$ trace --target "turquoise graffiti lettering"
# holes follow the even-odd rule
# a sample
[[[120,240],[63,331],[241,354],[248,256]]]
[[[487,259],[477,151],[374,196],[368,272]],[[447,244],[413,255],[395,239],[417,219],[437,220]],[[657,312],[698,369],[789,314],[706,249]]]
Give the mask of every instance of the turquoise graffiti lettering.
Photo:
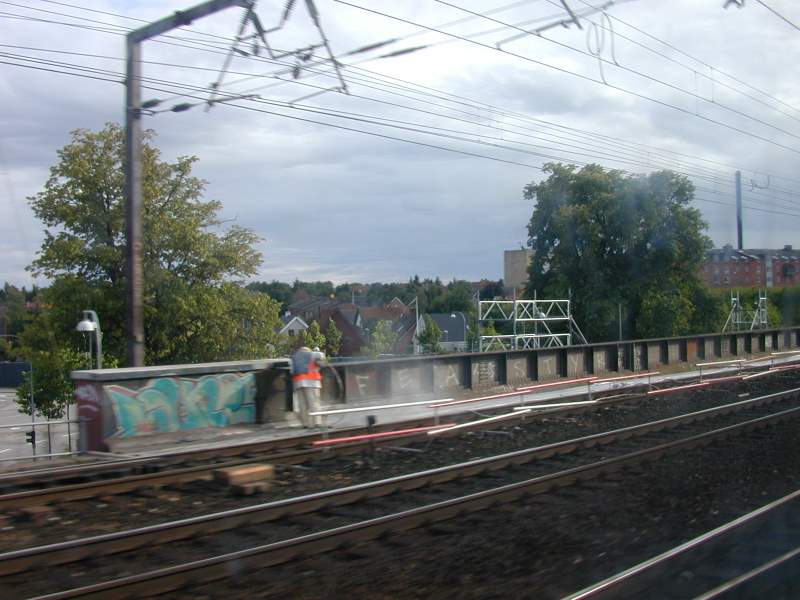
[[[143,388],[133,389],[118,385],[103,386],[111,405],[116,421],[116,430],[113,435],[117,437],[129,437],[150,433],[171,432],[255,422],[255,374],[226,373],[206,376],[197,379],[181,378],[160,378],[149,380]]]

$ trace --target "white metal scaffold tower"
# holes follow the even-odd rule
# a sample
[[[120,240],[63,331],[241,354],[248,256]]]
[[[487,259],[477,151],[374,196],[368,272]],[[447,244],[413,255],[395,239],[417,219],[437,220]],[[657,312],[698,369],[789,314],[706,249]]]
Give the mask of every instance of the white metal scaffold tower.
[[[723,333],[731,331],[739,331],[769,328],[769,321],[767,307],[767,291],[759,289],[758,296],[758,300],[753,311],[745,309],[740,299],[738,291],[735,294],[731,291],[731,309],[723,329]]]
[[[513,335],[479,335],[479,348],[481,352],[497,350],[522,350],[572,345],[573,341],[582,344],[588,343],[571,315],[570,300],[489,300],[479,302],[479,329],[481,323],[488,321],[513,322]]]

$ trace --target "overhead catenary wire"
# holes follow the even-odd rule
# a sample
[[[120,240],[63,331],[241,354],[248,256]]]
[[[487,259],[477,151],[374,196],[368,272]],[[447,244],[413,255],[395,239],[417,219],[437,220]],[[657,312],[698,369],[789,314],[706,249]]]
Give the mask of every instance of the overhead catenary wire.
[[[136,19],[132,17],[128,17],[123,15],[117,15],[126,18],[128,18],[141,21],[141,19]],[[46,0],[52,3],[57,4],[65,5],[67,3],[58,3],[54,2],[51,0]],[[227,38],[223,38],[220,36],[213,36],[215,37],[219,37],[220,39],[224,39],[227,43],[228,39]],[[708,159],[706,159],[699,157],[693,157],[701,160],[708,161]],[[758,172],[754,171],[750,170],[750,172],[756,173]],[[219,48],[216,49],[217,53],[219,53]],[[790,178],[783,178],[788,180]],[[209,50],[212,51],[216,51],[214,50]],[[208,35],[212,35],[214,34],[210,34]],[[181,46],[180,44],[177,45]],[[101,12],[103,11],[98,11]],[[559,126],[562,127],[564,126]]]
[[[721,75],[738,83],[753,91],[757,92],[786,107],[795,111],[800,112],[800,108],[794,106],[777,97],[766,92],[761,89],[746,82],[740,78],[723,69],[704,60],[692,55],[673,44],[658,37],[629,22],[614,14],[609,14],[609,18],[641,34],[646,37],[655,41],[711,70],[716,74]],[[589,7],[590,5],[584,0],[578,0]],[[702,76],[706,75],[698,73]]]
[[[688,90],[659,78],[616,62],[603,58],[600,54],[574,47],[550,38],[540,37],[541,39],[586,56],[595,58],[602,64],[613,66],[678,92],[688,95],[694,99],[709,102],[707,98],[692,91]],[[735,108],[718,102],[711,102],[715,106],[794,138],[800,140],[799,135]],[[638,96],[653,101],[657,101],[650,97],[619,86],[608,83],[601,68],[601,78],[600,83],[627,93],[632,93]],[[445,0],[432,0],[436,2],[476,16],[475,12]],[[482,17],[491,21],[525,33],[531,33],[518,27],[491,17]],[[702,118],[704,117],[681,108],[670,105],[675,108]],[[553,65],[539,61],[535,62],[554,68]],[[496,50],[504,52],[502,48],[495,46]],[[333,0],[341,3],[350,4],[341,0]],[[555,0],[546,0],[555,5]],[[513,52],[512,55],[524,57]],[[587,20],[599,26],[599,25],[587,18]],[[599,81],[588,78],[596,83]]]
[[[686,109],[621,87],[611,85],[612,88],[650,101],[663,106],[671,108],[710,122],[767,142],[795,153],[800,153],[800,149],[794,148],[727,123],[702,115],[697,115]],[[335,2],[379,15],[411,24],[415,26],[466,41],[491,49],[498,49],[483,43],[472,40],[431,27],[367,8],[341,0],[334,0]],[[576,76],[589,81],[603,84],[599,80],[547,63],[504,50],[498,50],[504,53]],[[785,132],[790,136],[794,135],[789,132]]]
[[[612,160],[613,160],[619,157],[615,157],[611,156],[613,157],[608,157]]]
[[[413,144],[435,149],[443,150],[473,157],[486,159],[534,169],[541,169],[541,165],[536,165],[473,152],[465,151],[460,149],[431,144],[397,136],[386,135],[382,133],[344,126],[333,123],[300,117],[248,106],[227,103],[226,105],[249,110],[255,110],[262,113],[319,124],[326,126],[345,130]],[[783,211],[776,211],[745,205],[746,210],[754,210],[767,213],[800,217],[800,214]],[[733,206],[732,202],[713,201],[700,197],[694,197],[699,201],[706,201],[727,206]],[[454,136],[448,136],[434,133],[434,135],[452,140],[474,142],[474,140],[459,140]],[[714,190],[710,190],[699,187],[699,192],[722,195]],[[311,111],[321,115],[332,116],[342,116],[333,114],[327,114],[323,111]],[[197,105],[203,104],[206,100],[201,96],[195,96],[198,100]],[[93,76],[80,73],[73,73],[78,76],[98,79]],[[170,91],[148,85],[144,87],[160,91]],[[407,131],[417,133],[432,133],[416,131],[411,128],[403,128]],[[273,102],[274,106],[281,107],[281,103]],[[499,147],[494,144],[487,144],[490,146]]]
[[[337,3],[417,27],[426,27],[432,31],[468,42],[490,50],[500,52],[509,56],[542,66],[594,83],[600,84],[624,93],[677,111],[765,142],[796,154],[800,154],[800,148],[793,147],[742,128],[704,115],[696,114],[689,110],[662,100],[657,99],[632,90],[611,84],[604,84],[602,81],[574,71],[536,59],[492,46],[410,20],[356,4],[345,0],[332,0]],[[783,130],[788,135],[794,137],[800,137],[790,132]]]
[[[567,160],[576,164],[585,165],[589,162],[577,160],[573,157],[567,157],[563,154],[603,159],[641,167],[650,167],[651,165],[628,154],[614,154],[609,152],[575,144],[563,144],[559,147],[547,146],[482,134],[474,143],[484,143],[485,139],[490,141],[499,147],[514,151],[530,153],[555,160]],[[378,122],[398,124],[402,126],[423,127],[441,132],[463,136],[471,133],[463,130],[422,124],[408,121],[328,108],[327,113],[338,115],[344,118],[367,119],[374,123]],[[142,81],[177,85],[191,91],[181,92],[180,97],[205,89],[199,86],[183,85],[146,76]],[[506,143],[515,143],[526,147],[552,151],[561,151],[560,156],[511,147]],[[672,168],[679,173],[716,182],[716,178],[708,177],[703,174],[684,169]],[[59,61],[45,61],[41,59],[29,59],[35,62],[51,64],[67,68],[71,64]],[[504,132],[531,138],[530,134],[507,128]],[[463,122],[489,128],[493,126],[483,123],[462,119],[455,119]],[[290,103],[300,110],[319,110],[315,108]],[[24,59],[24,56],[0,52],[0,56],[5,55],[11,58]],[[439,116],[444,115],[430,111],[417,110],[417,112]],[[356,98],[386,102],[354,94]],[[114,72],[97,69],[96,71],[106,74]],[[309,86],[309,84],[298,81],[299,85]],[[173,109],[164,109],[156,112],[167,112]],[[564,149],[564,146],[576,148],[575,150]],[[387,103],[396,106],[402,106],[395,103]],[[182,111],[189,106],[181,106]]]
[[[623,158],[615,156],[602,154],[595,154],[595,156],[600,157],[606,158],[610,160],[615,160],[624,162],[628,162],[630,164],[637,164],[633,161],[625,161]],[[573,162],[578,162],[573,159],[568,159],[562,156],[558,159],[565,160],[570,160]],[[684,172],[685,174],[697,176],[697,174],[689,172]],[[384,121],[386,119],[380,118]],[[641,163],[638,164],[642,167]],[[197,90],[196,86],[194,89]]]
[[[708,80],[713,85],[718,85],[743,96],[751,100],[778,112],[794,120],[800,121],[800,115],[794,115],[771,104],[749,93],[743,91],[714,77],[713,74],[719,74],[731,79],[744,86],[798,113],[800,110],[782,101],[776,97],[731,75],[717,67],[699,59],[623,20],[613,14],[604,12],[602,16],[610,22],[616,21],[646,36],[695,61],[711,71],[712,75],[707,74],[682,62],[639,41],[625,35],[611,26],[607,28],[602,21],[598,23],[588,17],[584,18],[598,28],[607,29],[612,36],[621,38],[666,60],[680,66],[695,75]],[[715,104],[720,104],[712,98],[705,100]],[[544,0],[555,6],[555,0]],[[592,6],[584,0],[578,0],[587,6]]]
[[[432,149],[441,150],[475,158],[479,158],[512,165],[541,170],[542,166],[458,149],[385,134],[297,116],[228,102],[224,105],[262,113],[321,125],[350,132],[359,133],[384,139],[403,142]],[[22,65],[18,64],[14,66],[26,66],[30,68],[52,72],[72,75],[85,78],[120,83],[112,79],[105,79],[83,73],[72,73],[35,66]],[[778,211],[751,206],[746,203],[742,206],[745,210],[796,217],[800,219],[800,214],[783,211]],[[732,202],[714,200],[695,195],[693,200],[731,207],[736,205]],[[725,195],[713,190],[699,188],[699,192]],[[170,91],[150,86],[143,86],[158,91]],[[0,64],[13,64],[4,61],[0,61]],[[205,99],[200,96],[196,96],[204,103]]]
[[[605,153],[600,153],[594,152],[591,156],[599,158],[604,158],[609,160],[642,166],[651,166],[645,165],[639,161],[626,160],[624,156],[613,155]],[[677,172],[696,177],[702,177],[702,174],[694,173],[690,171],[682,170],[678,170]],[[556,158],[560,160],[568,160],[572,162],[579,162],[572,158],[568,158],[563,156],[555,157],[549,156],[552,158]],[[443,131],[448,131],[460,134],[465,133],[461,131],[456,131],[446,128],[433,128]],[[582,154],[587,155],[586,153],[570,151],[567,151],[567,154]],[[542,147],[541,145],[525,144],[521,144],[531,147]],[[558,150],[555,148],[545,146],[544,149],[551,150]],[[380,117],[376,117],[378,120],[387,121],[387,119]],[[388,121],[400,122],[401,121],[388,119]],[[365,117],[365,115],[355,115],[358,117]],[[538,155],[543,155],[543,153],[534,153]],[[192,89],[196,90],[200,88],[195,87]],[[65,66],[62,62],[59,66]],[[514,140],[515,143],[521,143],[515,140]],[[490,138],[497,140],[499,138]],[[586,164],[584,161],[580,164]],[[352,115],[355,113],[349,113]],[[669,167],[674,169],[674,167]],[[582,148],[577,146],[575,147]]]
[[[754,0],[759,4],[768,10],[795,29],[800,31],[800,27],[783,15],[767,4],[762,0]]]

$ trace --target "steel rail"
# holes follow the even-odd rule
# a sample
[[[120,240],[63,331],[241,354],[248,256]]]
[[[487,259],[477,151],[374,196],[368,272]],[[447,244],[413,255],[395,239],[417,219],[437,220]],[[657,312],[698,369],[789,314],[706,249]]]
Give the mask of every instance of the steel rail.
[[[779,511],[796,510],[800,499],[800,489],[783,497],[649,559],[568,596],[562,600],[597,600],[645,596],[653,591],[652,586],[657,584],[663,592],[669,581],[669,574],[689,567],[696,568],[701,561],[722,550],[728,550],[733,542],[742,538],[752,541],[752,535]],[[790,551],[718,586],[703,595],[713,597],[716,593],[736,587],[761,574],[767,570],[795,557],[798,549],[792,547]],[[721,570],[718,563],[716,569]]]
[[[299,450],[297,461],[290,456],[266,456],[239,459],[211,465],[172,469],[155,475],[145,472],[149,469],[161,470],[174,464],[225,457],[232,457],[306,445],[324,439],[322,433],[313,433],[299,436],[256,441],[192,450],[185,450],[162,455],[122,459],[96,464],[61,467],[0,474],[0,484],[7,488],[46,482],[51,484],[54,475],[60,480],[83,479],[113,475],[129,469],[141,468],[145,473],[61,486],[15,492],[0,495],[0,510],[27,506],[86,499],[99,496],[130,492],[140,488],[192,481],[201,478],[204,470],[209,474],[212,470],[269,460],[283,460],[288,464],[295,464],[314,455]],[[547,409],[547,404],[538,405],[539,411],[535,416],[523,414],[508,419],[512,422],[564,413],[582,413],[604,406],[627,402],[632,398],[625,395],[608,399],[595,395],[598,404]],[[387,431],[397,427],[412,427],[435,424],[435,417],[425,417],[372,426],[371,432]],[[343,444],[334,451],[338,454],[354,453],[369,442],[356,442],[352,444]],[[336,430],[343,434],[356,434],[367,431],[366,426]],[[485,407],[482,412],[492,414],[506,407]],[[449,418],[462,418],[473,413],[468,411],[447,416]],[[563,398],[578,398],[586,396],[585,391]],[[647,383],[628,385],[625,389],[634,389],[648,384]],[[458,435],[458,430],[443,435]],[[387,445],[392,439],[378,443]],[[427,437],[420,433],[419,439]],[[405,440],[417,438],[408,436]]]
[[[63,479],[87,477],[134,467],[175,463],[188,460],[201,460],[223,456],[234,456],[278,448],[288,448],[310,443],[323,437],[321,433],[311,433],[295,436],[228,444],[221,446],[201,449],[181,450],[162,454],[139,457],[110,458],[103,461],[86,464],[20,470],[0,473],[0,485],[15,486],[44,481],[51,482],[54,475]],[[435,417],[420,417],[403,421],[374,424],[370,430],[377,432],[386,431],[399,426],[409,427],[434,423]],[[367,427],[350,427],[335,431],[339,433],[356,434],[367,431]],[[648,375],[635,373],[627,376],[602,379],[602,383]],[[627,388],[632,389],[649,385],[645,382],[629,384]],[[577,398],[585,396],[586,392],[578,392],[565,398]],[[470,415],[470,410],[460,413],[452,414],[451,418]],[[488,413],[504,407],[487,407],[480,410]],[[613,402],[623,402],[627,399],[613,398]],[[599,395],[614,389],[596,391]],[[551,412],[574,412],[569,409]],[[426,405],[434,401],[423,401]],[[364,407],[365,412],[370,407]],[[584,409],[575,412],[585,412]],[[608,403],[612,403],[611,397]]]
[[[0,575],[6,575],[44,564],[54,565],[127,551],[153,544],[162,544],[192,537],[216,533],[242,526],[272,521],[291,515],[305,514],[379,497],[494,471],[544,458],[571,453],[581,449],[621,441],[731,413],[798,397],[800,388],[787,391],[639,425],[622,428],[569,440],[394,477],[261,504],[118,532],[58,543],[7,552],[0,554]]]
[[[523,481],[348,525],[204,559],[56,593],[39,596],[34,600],[65,600],[69,598],[87,598],[118,599],[163,594],[184,587],[204,584],[228,577],[235,562],[237,571],[255,569],[287,562],[294,559],[332,551],[342,547],[370,541],[391,532],[405,531],[507,503],[617,471],[688,449],[707,445],[713,442],[774,424],[781,421],[800,417],[800,406],[777,413],[679,440]]]
[[[98,463],[29,470],[0,474],[0,486],[7,488],[46,482],[51,483],[54,476],[59,480],[82,479],[112,475],[131,469],[161,469],[174,464],[224,457],[232,457],[285,448],[293,448],[311,444],[324,438],[323,433],[313,433],[300,436],[256,441],[195,450],[186,450],[162,455],[128,458]],[[90,498],[101,495],[110,495],[148,486],[145,474],[125,475],[117,478],[56,487],[15,492],[0,496],[0,509]],[[585,412],[596,408],[630,401],[630,397],[614,398],[604,402],[601,396],[597,405],[566,407],[546,410],[547,404],[539,405],[541,410],[536,416],[552,416],[556,414]],[[387,432],[399,427],[411,427],[437,424],[434,417],[424,417],[372,426],[371,432]],[[216,469],[280,458],[271,456],[261,456],[208,465],[209,472]],[[344,444],[335,451],[342,454],[355,451],[370,444],[364,443]],[[353,427],[336,430],[337,434],[357,435],[368,431],[366,427]],[[176,472],[176,482],[169,482],[165,476],[171,471],[166,471],[157,477],[158,481],[170,483],[180,482],[180,474]],[[502,410],[506,407],[489,407],[481,410],[487,414]],[[424,434],[403,437],[404,441],[427,438]],[[470,411],[447,416],[456,419],[472,415]],[[203,469],[199,465],[195,471],[187,471],[187,477],[184,481],[192,479],[188,474]],[[139,484],[132,488],[127,482],[135,482]],[[519,415],[516,420],[524,421],[524,415]],[[396,439],[377,443],[395,443]],[[118,480],[120,484],[117,492],[114,486]],[[577,394],[573,397],[581,397],[586,394]],[[317,449],[315,455],[323,450]]]

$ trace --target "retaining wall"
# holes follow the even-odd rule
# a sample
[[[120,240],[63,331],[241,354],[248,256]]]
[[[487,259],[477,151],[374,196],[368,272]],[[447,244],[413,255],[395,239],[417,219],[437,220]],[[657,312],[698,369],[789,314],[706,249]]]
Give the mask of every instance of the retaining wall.
[[[390,398],[394,401],[459,396],[509,385],[517,385],[557,379],[688,366],[695,363],[800,347],[800,328],[628,341],[546,349],[418,356],[348,362],[335,365],[344,388],[338,400],[348,402]],[[81,422],[80,444],[82,450],[105,450],[108,439],[243,424],[282,419],[291,406],[287,359],[275,359],[172,366],[76,371],[72,373]],[[326,376],[324,387],[328,395],[336,386]],[[258,405],[264,406],[265,414],[256,415]]]

